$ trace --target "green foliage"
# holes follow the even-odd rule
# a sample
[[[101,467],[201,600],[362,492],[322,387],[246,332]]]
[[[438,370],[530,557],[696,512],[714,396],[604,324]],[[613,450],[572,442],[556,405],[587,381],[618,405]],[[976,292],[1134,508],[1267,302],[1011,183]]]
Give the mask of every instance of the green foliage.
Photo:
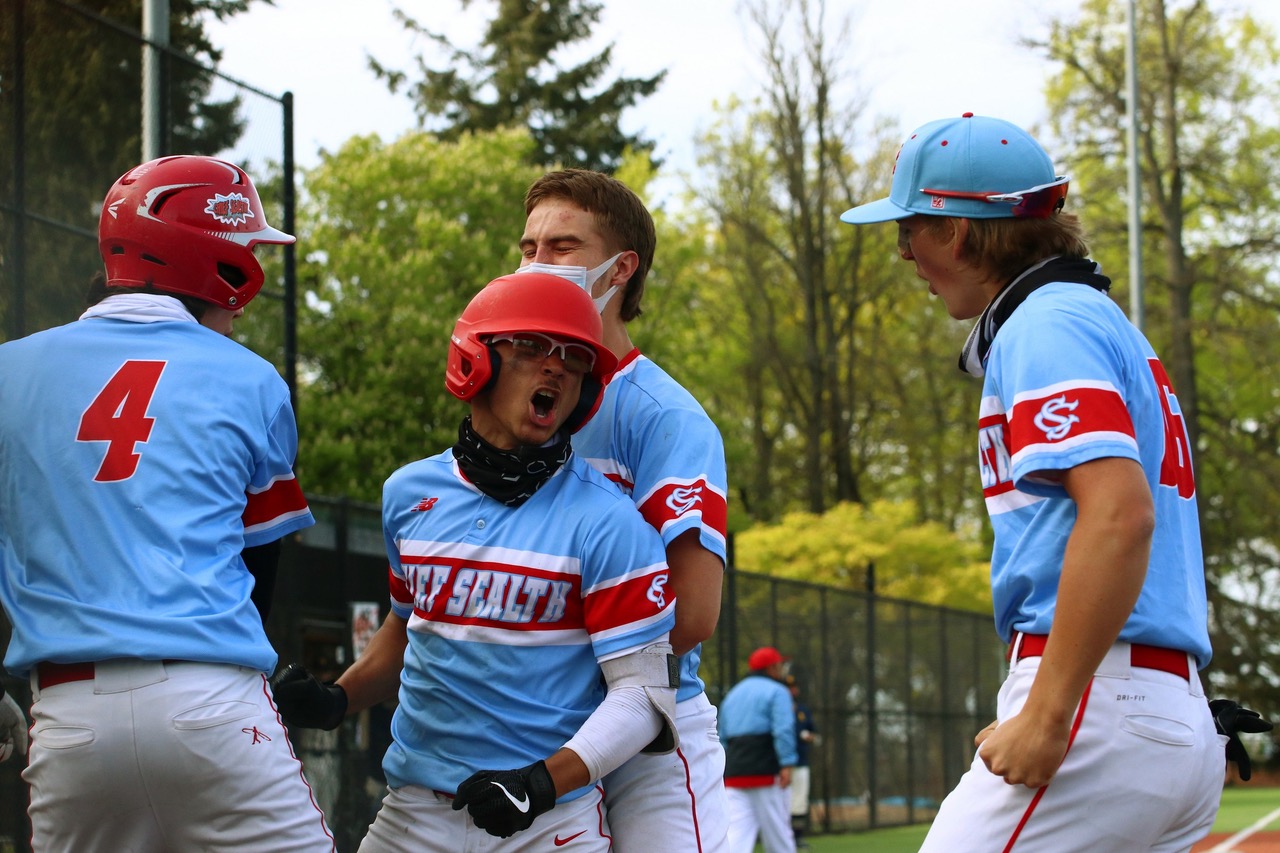
[[[578,63],[563,68],[559,61],[571,47],[589,39],[603,5],[585,0],[499,0],[481,43],[472,50],[457,47],[444,35],[431,30],[401,10],[394,12],[407,31],[427,38],[434,48],[428,55],[417,57],[417,81],[410,83],[406,71],[389,69],[371,58],[371,68],[395,92],[404,85],[413,99],[420,123],[446,140],[455,140],[466,134],[508,127],[527,127],[535,142],[528,155],[531,163],[612,171],[618,166],[626,149],[647,153],[653,150],[653,142],[619,130],[620,113],[656,90],[666,72],[646,78],[619,77],[608,83],[603,79],[612,61],[612,45]],[[471,0],[459,0],[465,9]]]
[[[735,539],[735,566],[743,570],[857,590],[864,589],[869,566],[874,566],[876,591],[881,595],[961,609],[990,612],[992,606],[989,585],[989,563],[984,562],[984,549],[980,542],[966,541],[936,522],[919,523],[917,508],[909,502],[876,501],[871,504],[839,503],[824,513],[790,512],[775,524],[757,525],[738,534]]]
[[[22,32],[16,32],[18,4],[4,3],[0,18],[0,108],[6,118],[0,142],[0,207],[18,204],[45,221],[68,225],[77,236],[68,241],[68,231],[28,219],[24,233],[25,269],[13,268],[18,250],[9,244],[9,235],[20,235],[9,214],[3,214],[0,272],[6,280],[0,294],[0,323],[6,337],[72,321],[82,309],[88,277],[101,267],[96,245],[98,207],[113,181],[140,160],[141,42],[117,31],[112,25],[137,29],[141,20],[142,0],[81,0],[74,9],[51,0],[23,3]],[[161,67],[168,83],[165,152],[211,154],[232,146],[243,130],[236,99],[217,101],[208,98],[214,77],[200,65],[167,55]],[[214,65],[221,56],[204,35],[204,15],[225,17],[245,10],[249,0],[172,0],[170,7],[170,45],[176,50],[203,64]],[[15,137],[9,130],[18,93],[8,81],[18,77],[18,60],[24,85],[22,106],[23,198],[16,198]],[[9,312],[10,277],[27,287],[23,318]]]
[[[389,144],[373,136],[353,138],[305,175],[306,197],[301,205],[299,245],[305,256],[300,265],[299,349],[301,360],[299,388],[300,466],[308,491],[369,501],[379,501],[383,481],[397,467],[452,446],[467,407],[445,391],[443,378],[448,341],[455,321],[472,296],[489,281],[517,268],[517,246],[524,220],[522,201],[525,189],[541,172],[526,164],[531,142],[522,131],[468,135],[454,142],[442,142],[427,133],[410,133]]]

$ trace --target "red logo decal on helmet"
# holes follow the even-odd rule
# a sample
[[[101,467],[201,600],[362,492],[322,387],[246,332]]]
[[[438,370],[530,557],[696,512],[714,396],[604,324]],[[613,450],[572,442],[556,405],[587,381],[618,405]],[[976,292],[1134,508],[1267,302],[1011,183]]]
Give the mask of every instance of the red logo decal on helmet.
[[[213,216],[217,221],[230,226],[240,226],[254,216],[250,201],[240,193],[233,193],[226,195],[215,193],[214,197],[208,200],[205,212]]]

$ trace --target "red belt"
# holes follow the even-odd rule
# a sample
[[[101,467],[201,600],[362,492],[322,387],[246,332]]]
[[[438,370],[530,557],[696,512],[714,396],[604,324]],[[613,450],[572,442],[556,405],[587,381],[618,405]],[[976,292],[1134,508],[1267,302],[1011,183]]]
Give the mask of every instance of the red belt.
[[[36,666],[37,678],[37,684],[40,689],[46,689],[60,684],[95,679],[95,666],[93,662],[67,664],[48,662],[41,662]]]
[[[40,689],[45,689],[62,684],[81,681],[91,680],[95,678],[95,662],[73,663],[68,664],[49,662],[41,662],[36,665],[37,685]],[[168,664],[178,662],[172,659],[167,659],[162,662]]]
[[[1187,653],[1176,650],[1139,644],[1130,644],[1130,662],[1132,666],[1153,669],[1180,676],[1189,681],[1190,673]],[[1018,660],[1042,655],[1048,639],[1047,635],[1033,635],[1021,634],[1021,644],[1016,643],[1018,650]],[[1007,657],[1011,654],[1015,645],[1011,645]]]

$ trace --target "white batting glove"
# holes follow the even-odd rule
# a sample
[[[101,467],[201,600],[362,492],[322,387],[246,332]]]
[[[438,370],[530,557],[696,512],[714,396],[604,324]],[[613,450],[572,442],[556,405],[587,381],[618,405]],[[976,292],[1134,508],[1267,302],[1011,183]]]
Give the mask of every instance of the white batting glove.
[[[26,717],[14,699],[5,692],[0,697],[0,764],[9,759],[15,751],[25,755],[28,747],[28,733]]]

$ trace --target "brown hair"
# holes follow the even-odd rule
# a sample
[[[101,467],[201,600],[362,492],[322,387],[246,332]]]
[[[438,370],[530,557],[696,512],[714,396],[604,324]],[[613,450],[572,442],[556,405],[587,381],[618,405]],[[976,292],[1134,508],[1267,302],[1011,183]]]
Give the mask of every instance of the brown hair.
[[[525,197],[526,216],[540,203],[549,199],[562,199],[572,202],[594,215],[598,227],[611,251],[635,251],[639,259],[637,268],[624,287],[620,315],[624,323],[642,314],[640,306],[646,276],[652,264],[656,246],[656,232],[652,217],[637,195],[622,182],[604,173],[580,169],[567,169],[548,173],[537,180],[529,187]]]
[[[1082,224],[1076,214],[1058,213],[1048,218],[1022,218],[968,219],[968,235],[962,254],[968,260],[989,270],[1002,281],[1009,281],[1035,263],[1051,256],[1087,257],[1089,250]]]

